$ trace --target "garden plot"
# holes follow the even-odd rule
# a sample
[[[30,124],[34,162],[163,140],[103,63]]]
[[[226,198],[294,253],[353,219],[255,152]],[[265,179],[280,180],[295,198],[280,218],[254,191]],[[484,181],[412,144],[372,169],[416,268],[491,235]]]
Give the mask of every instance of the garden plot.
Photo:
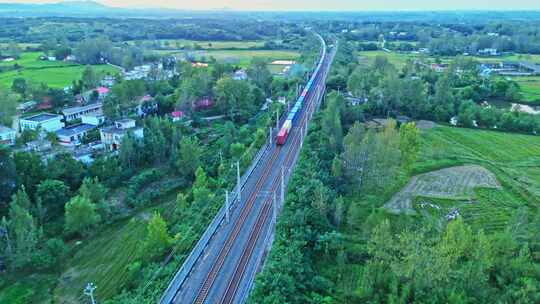
[[[467,165],[442,169],[423,174],[413,177],[409,183],[399,192],[392,197],[390,201],[385,204],[385,208],[391,212],[396,213],[416,214],[413,207],[413,202],[416,197],[429,197],[438,199],[453,200],[471,200],[474,196],[474,188],[500,188],[499,184],[496,179],[495,175],[488,170],[478,165]]]

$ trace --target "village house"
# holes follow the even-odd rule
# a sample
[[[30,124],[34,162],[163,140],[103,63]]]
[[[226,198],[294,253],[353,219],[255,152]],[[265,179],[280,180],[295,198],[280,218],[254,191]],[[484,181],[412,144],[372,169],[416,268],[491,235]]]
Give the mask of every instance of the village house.
[[[109,92],[109,88],[105,87],[101,86],[103,87],[99,87],[95,90],[99,93],[98,94],[100,100],[104,99],[108,94]]]
[[[102,103],[98,102],[98,103],[89,104],[87,105],[67,108],[63,109],[62,112],[66,122],[70,122],[79,119],[81,119],[82,115],[93,113],[97,113],[102,112]]]
[[[434,63],[432,64],[431,65],[431,69],[436,72],[438,73],[442,73],[448,69],[448,64],[440,64]]]
[[[123,138],[127,133],[131,133],[136,138],[144,138],[143,128],[136,126],[135,120],[131,119],[124,119],[115,122],[113,126],[111,126],[100,129],[100,136],[101,140],[107,151],[117,151],[121,144]]]
[[[247,80],[248,76],[246,72],[247,71],[241,70],[237,70],[239,71],[234,72],[233,77],[234,80]]]
[[[10,128],[0,125],[0,145],[10,145],[10,146],[15,144],[16,136],[16,131]]]
[[[58,144],[66,146],[79,145],[86,134],[90,131],[96,128],[96,126],[88,124],[80,124],[61,129],[55,132],[58,139]]]
[[[206,97],[208,98],[203,98],[198,100],[193,103],[193,108],[196,110],[208,109],[214,106],[214,101],[210,98]]]
[[[100,82],[100,84],[101,86],[110,88],[111,87],[115,84],[116,80],[114,76],[108,75],[107,74]]]
[[[478,50],[478,54],[484,56],[496,56],[500,55],[500,54],[497,49],[493,48],[486,48],[484,49]]]
[[[32,116],[20,119],[19,123],[21,131],[30,130],[40,130],[46,132],[55,132],[61,129],[66,125],[62,121],[63,117],[60,115],[49,113],[41,113]]]
[[[175,122],[179,121],[184,117],[184,113],[181,111],[172,111],[170,115],[173,122]]]
[[[148,65],[140,65],[142,66],[137,66],[133,68],[133,70],[125,72],[124,73],[123,78],[126,80],[130,80],[143,79],[147,77],[150,72],[152,66]]]
[[[99,126],[105,123],[105,116],[102,111],[97,111],[91,113],[83,114],[81,117],[81,121],[83,124],[87,124],[95,126]]]

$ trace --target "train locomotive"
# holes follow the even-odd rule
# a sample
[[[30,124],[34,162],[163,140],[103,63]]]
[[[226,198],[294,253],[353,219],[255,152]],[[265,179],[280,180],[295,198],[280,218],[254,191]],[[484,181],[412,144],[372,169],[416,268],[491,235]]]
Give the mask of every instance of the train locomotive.
[[[285,121],[279,131],[276,137],[276,145],[284,145],[292,128],[295,126],[297,121],[301,115],[302,108],[312,92],[311,90],[313,86],[317,83],[319,77],[320,77],[319,73],[322,68],[324,60],[326,53],[326,45],[322,37],[318,36],[322,43],[322,47],[321,56],[319,61],[314,71],[305,87],[292,108],[290,110]]]

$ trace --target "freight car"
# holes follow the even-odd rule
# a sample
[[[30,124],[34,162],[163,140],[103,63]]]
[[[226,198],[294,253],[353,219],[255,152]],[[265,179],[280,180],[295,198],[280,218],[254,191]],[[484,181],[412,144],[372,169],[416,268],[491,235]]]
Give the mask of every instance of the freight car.
[[[295,103],[293,107],[289,112],[286,119],[278,133],[276,137],[276,145],[284,145],[292,128],[296,125],[296,121],[301,115],[305,101],[309,100],[309,97],[312,92],[313,86],[317,84],[326,54],[326,46],[325,42],[323,38],[319,36],[322,44],[321,56],[317,65],[314,71],[305,87]]]

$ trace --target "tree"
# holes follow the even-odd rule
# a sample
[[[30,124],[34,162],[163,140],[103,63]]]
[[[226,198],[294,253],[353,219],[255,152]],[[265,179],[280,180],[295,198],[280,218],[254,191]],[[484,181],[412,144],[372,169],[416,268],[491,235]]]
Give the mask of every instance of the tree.
[[[65,210],[65,228],[66,232],[71,233],[79,233],[83,235],[88,235],[91,229],[97,225],[101,220],[100,216],[96,212],[97,207],[87,198],[83,196],[78,196],[73,197],[66,205]]]
[[[62,153],[56,155],[53,159],[48,162],[47,167],[47,171],[49,179],[54,179],[63,181],[73,191],[79,188],[84,175],[84,168],[81,162],[74,159],[70,154],[66,153]]]
[[[7,147],[0,145],[0,172],[2,172],[0,175],[0,203],[8,201],[11,195],[16,188],[17,184],[17,174],[16,165],[14,159],[10,155],[10,151]]]
[[[193,204],[202,210],[205,209],[206,206],[211,205],[214,197],[212,193],[208,187],[208,179],[206,174],[204,170],[200,167],[198,167],[195,173],[195,180],[192,187]]]
[[[234,144],[230,145],[230,156],[235,160],[239,160],[246,150],[244,145],[241,143],[232,143]]]
[[[328,103],[326,108],[323,113],[322,124],[322,129],[328,139],[329,145],[330,150],[335,153],[339,153],[341,151],[343,138],[343,133],[341,119],[341,110],[344,103],[343,97],[333,93],[327,97]]]
[[[119,154],[119,161],[123,168],[128,169],[134,169],[138,165],[141,158],[139,154],[139,144],[138,139],[133,136],[129,131],[122,139]]]
[[[18,77],[13,80],[11,88],[13,92],[20,94],[23,97],[23,99],[26,95],[27,86],[26,79]]]
[[[247,68],[247,73],[249,77],[265,94],[269,94],[271,90],[272,75],[268,68],[266,59],[258,57],[254,57],[248,69]]]
[[[58,180],[46,179],[39,184],[37,188],[36,195],[36,200],[39,200],[42,206],[46,211],[47,217],[55,217],[63,214],[64,210],[64,206],[69,198],[69,187],[65,185],[62,181]]]
[[[403,167],[407,170],[411,169],[416,159],[419,148],[419,143],[420,139],[419,132],[414,122],[404,124],[400,126],[400,143],[399,147],[401,152],[402,159],[402,163]]]
[[[33,218],[27,209],[17,204],[19,200],[17,196],[14,196],[10,205],[9,216],[9,222],[7,222],[7,234],[9,235],[8,254],[7,256],[11,266],[14,270],[23,267],[30,263],[36,249],[40,237],[40,233]]]
[[[17,169],[17,183],[18,187],[24,186],[26,190],[30,197],[34,197],[37,186],[40,182],[46,178],[45,166],[41,160],[38,154],[29,152],[16,152],[13,156],[14,163]]]
[[[167,225],[165,221],[158,212],[155,212],[147,225],[147,235],[145,241],[144,247],[148,253],[148,257],[157,257],[163,255],[168,248],[172,245],[173,239],[169,235],[167,229]]]
[[[100,38],[87,39],[78,43],[74,50],[74,53],[80,63],[85,64],[97,64],[102,63],[102,59],[108,59],[111,57],[112,49],[112,43],[108,39],[100,37]]]
[[[367,149],[363,145],[366,132],[363,126],[359,122],[355,122],[347,134],[344,139],[344,151],[342,155],[344,166],[343,166],[346,171],[346,175],[358,185],[363,183],[363,176],[367,161]],[[335,167],[339,166],[336,163]],[[336,170],[336,172],[341,170]]]
[[[87,65],[83,71],[81,78],[84,88],[84,89],[89,90],[97,87],[97,86],[99,82],[99,78],[92,67],[88,65]]]
[[[236,114],[241,114],[237,112],[246,112],[246,109],[250,107],[248,103],[250,91],[248,83],[244,81],[238,81],[228,77],[226,77],[217,81],[214,91],[218,107],[220,108],[222,112],[227,114],[229,118],[233,119]]]
[[[200,166],[200,162],[201,148],[197,140],[193,138],[187,137],[183,137],[180,143],[178,154],[176,157],[176,166],[178,171],[186,178],[191,179],[196,169]]]
[[[0,89],[0,123],[7,126],[11,126],[13,117],[16,113],[17,103],[16,97],[4,91],[4,90]]]
[[[83,181],[81,186],[79,189],[79,195],[88,198],[93,204],[98,204],[104,201],[107,196],[107,188],[100,183],[97,177],[92,178],[86,177]]]

